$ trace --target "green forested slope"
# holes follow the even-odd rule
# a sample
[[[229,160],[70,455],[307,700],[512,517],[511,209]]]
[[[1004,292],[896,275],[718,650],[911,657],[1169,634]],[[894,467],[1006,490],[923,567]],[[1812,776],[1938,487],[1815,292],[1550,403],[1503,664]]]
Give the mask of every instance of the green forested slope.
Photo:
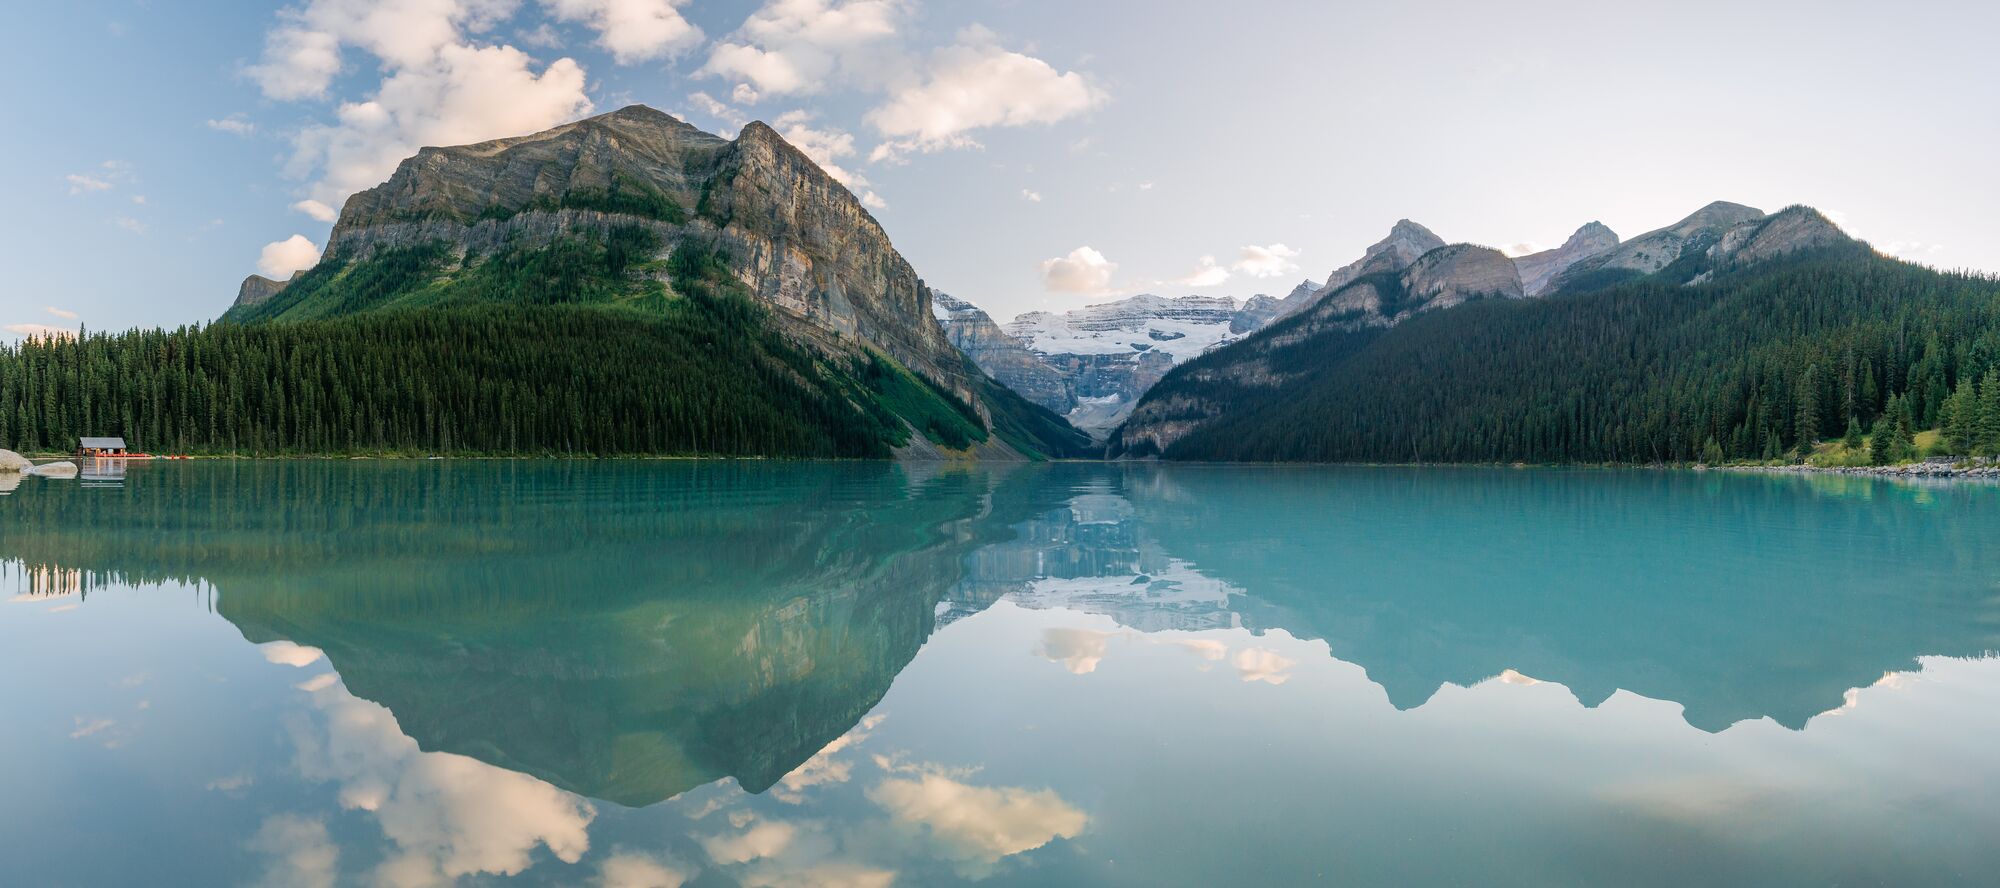
[[[33,340],[0,351],[0,446],[27,451],[67,451],[84,434],[117,434],[152,452],[281,454],[370,452],[755,455],[806,457],[884,457],[909,441],[911,427],[947,448],[967,448],[990,437],[977,410],[877,352],[835,357],[800,347],[779,332],[710,249],[686,241],[663,261],[649,232],[634,228],[461,261],[440,245],[384,250],[364,262],[323,262],[266,303],[237,309],[213,326],[86,336],[76,341]],[[1004,401],[1002,437],[1031,456],[1063,456],[1080,446],[1062,420]]]
[[[1660,274],[1538,300],[1489,300],[1420,315],[1389,330],[1318,335],[1275,351],[1270,362],[1297,375],[1276,386],[1241,385],[1203,369],[1229,361],[1227,348],[1177,368],[1145,400],[1199,399],[1231,407],[1167,447],[1167,458],[1201,460],[1642,462],[1773,458],[1819,440],[1877,426],[1901,440],[1914,430],[1944,426],[1958,451],[2000,448],[2000,280],[1986,276],[1944,273],[1879,257],[1861,243],[1799,253],[1683,286],[1681,275]]]

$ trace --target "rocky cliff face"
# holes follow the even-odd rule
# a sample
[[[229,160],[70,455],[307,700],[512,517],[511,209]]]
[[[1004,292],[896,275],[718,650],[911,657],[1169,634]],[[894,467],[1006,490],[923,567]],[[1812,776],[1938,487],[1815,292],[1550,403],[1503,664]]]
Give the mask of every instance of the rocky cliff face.
[[[1068,412],[1076,405],[1070,381],[1059,371],[1045,362],[1022,342],[1007,333],[983,310],[941,292],[933,291],[933,311],[951,343],[968,356],[988,375],[1029,400],[1059,414]]]
[[[1296,314],[1363,277],[1388,272],[1399,272],[1427,253],[1447,244],[1423,225],[1404,219],[1398,221],[1384,239],[1368,247],[1362,258],[1332,272],[1325,283],[1312,294],[1303,299],[1288,297],[1282,317]]]
[[[290,281],[279,282],[259,275],[252,275],[247,277],[240,286],[234,306],[254,306],[267,301],[284,290]]]
[[[1718,200],[1668,227],[1645,233],[1597,255],[1574,263],[1554,278],[1545,291],[1554,292],[1574,285],[1593,272],[1603,271],[1645,275],[1659,272],[1685,255],[1698,255],[1718,243],[1729,230],[1743,224],[1759,222],[1766,218],[1762,210]]]
[[[1620,244],[1619,238],[1611,229],[1599,222],[1593,221],[1581,227],[1558,248],[1518,257],[1514,261],[1526,296],[1538,296],[1545,292],[1556,277],[1573,265],[1606,253]]]
[[[542,132],[467,146],[424,149],[402,164],[387,183],[349,198],[327,245],[326,260],[359,260],[382,248],[446,242],[460,254],[489,252],[505,245],[533,247],[577,234],[603,234],[615,227],[638,225],[652,229],[667,252],[690,237],[718,246],[735,274],[772,312],[788,334],[828,352],[852,351],[857,344],[879,349],[970,403],[980,403],[974,381],[933,316],[929,289],[857,198],[766,125],[752,122],[735,140],[722,139],[645,106],[634,106]]]
[[[1398,320],[1415,312],[1449,308],[1477,298],[1523,298],[1523,286],[1514,263],[1498,250],[1469,244],[1457,244],[1430,251],[1422,256],[1405,270],[1401,278],[1406,302],[1415,303]]]
[[[1817,210],[1803,206],[1793,206],[1767,218],[1744,223],[1730,229],[1709,251],[1711,260],[1741,265],[1764,261],[1802,250],[1821,248],[1847,242],[1851,239]]]
[[[1305,307],[1319,293],[1324,289],[1324,284],[1307,279],[1303,281],[1281,299],[1277,313],[1272,320],[1290,315]]]

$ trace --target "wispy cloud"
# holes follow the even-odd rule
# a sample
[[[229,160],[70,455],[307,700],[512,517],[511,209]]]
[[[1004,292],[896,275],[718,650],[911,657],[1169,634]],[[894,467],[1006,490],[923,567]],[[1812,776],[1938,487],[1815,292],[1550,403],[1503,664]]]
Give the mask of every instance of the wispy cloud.
[[[104,179],[86,174],[69,174],[65,178],[69,185],[69,193],[73,195],[109,190],[113,187],[112,183]]]
[[[206,126],[211,129],[232,135],[246,137],[252,135],[256,132],[256,124],[238,113],[224,118],[206,120]]]

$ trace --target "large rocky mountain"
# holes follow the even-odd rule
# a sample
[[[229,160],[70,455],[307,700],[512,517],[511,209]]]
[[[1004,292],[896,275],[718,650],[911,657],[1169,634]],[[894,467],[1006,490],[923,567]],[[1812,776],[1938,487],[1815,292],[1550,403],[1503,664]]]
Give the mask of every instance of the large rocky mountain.
[[[786,338],[821,357],[820,369],[832,374],[883,357],[976,412],[980,424],[993,429],[995,400],[1008,400],[954,346],[934,316],[932,292],[856,197],[764,123],[750,123],[734,141],[707,133],[654,109],[637,105],[535,134],[458,147],[428,147],[403,162],[389,180],[346,201],[319,266],[281,289],[252,278],[224,320],[241,321],[309,319],[377,309],[470,301],[464,282],[493,274],[495,258],[538,273],[584,255],[611,255],[616,279],[603,288],[620,304],[658,308],[680,295],[690,277],[715,272],[721,283],[744,292]],[[1011,456],[1009,445],[990,439],[975,449],[990,456]],[[587,287],[560,287],[547,299],[582,300]],[[1066,436],[1052,417],[1016,417]],[[391,274],[398,264],[421,264],[420,274]],[[389,266],[367,276],[355,271],[373,262]],[[487,286],[475,298],[491,300],[496,287]],[[396,286],[368,283],[387,276]]]
[[[1639,279],[1665,280],[1674,285],[1697,285],[1732,270],[1749,267],[1793,252],[1845,244],[1850,240],[1818,212],[1798,206],[1773,216],[1738,204],[1716,202],[1669,226],[1622,243],[1598,222],[1583,226],[1562,248],[1511,260],[1494,250],[1469,244],[1439,245],[1413,257],[1410,252],[1436,236],[1406,219],[1359,261],[1336,272],[1328,286],[1301,307],[1264,330],[1177,370],[1147,395],[1111,439],[1113,452],[1143,456],[1171,451],[1178,442],[1233,412],[1267,410],[1279,424],[1295,388],[1367,349],[1377,339],[1415,317],[1482,300],[1578,295]],[[1439,384],[1470,384],[1465,379]]]

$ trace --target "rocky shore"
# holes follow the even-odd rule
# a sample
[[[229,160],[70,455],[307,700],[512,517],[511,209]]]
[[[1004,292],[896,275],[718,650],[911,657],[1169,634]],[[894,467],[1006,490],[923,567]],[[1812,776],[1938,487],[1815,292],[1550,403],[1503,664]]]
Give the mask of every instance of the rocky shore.
[[[1973,458],[1941,457],[1903,465],[1848,467],[1826,467],[1803,465],[1764,467],[1760,466],[1733,467],[1739,470],[1779,473],[1814,474],[1830,474],[1900,478],[1933,478],[2000,479],[2000,461],[1988,458]]]

